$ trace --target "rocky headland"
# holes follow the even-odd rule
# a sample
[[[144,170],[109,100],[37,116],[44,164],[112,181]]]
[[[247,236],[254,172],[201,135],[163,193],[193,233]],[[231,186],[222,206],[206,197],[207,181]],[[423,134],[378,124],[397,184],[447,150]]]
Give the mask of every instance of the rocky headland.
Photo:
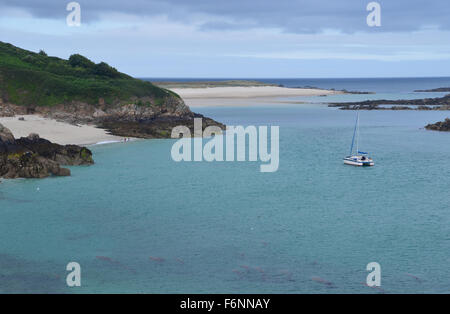
[[[53,143],[41,138],[36,134],[31,134],[27,137],[15,139],[11,131],[0,124],[0,177],[9,179],[18,178],[43,178],[51,175],[60,176],[70,176],[70,170],[60,166],[86,165],[90,165],[94,163],[92,156],[92,152],[87,148],[74,145],[60,145]]]
[[[178,125],[193,126],[193,119],[201,116],[192,112],[179,95],[169,90],[158,87],[149,82],[137,79],[120,72],[103,62],[96,64],[84,56],[74,54],[67,60],[48,56],[42,51],[37,54],[0,41],[0,117],[10,117],[20,115],[34,114],[72,124],[88,124],[107,129],[111,134],[127,137],[152,138],[169,138],[173,127]],[[204,127],[215,125],[225,129],[224,125],[211,119],[204,118]]]
[[[428,125],[424,127],[429,130],[440,131],[450,131],[450,119],[448,118],[446,118],[443,122],[439,122],[432,124],[428,124]]]

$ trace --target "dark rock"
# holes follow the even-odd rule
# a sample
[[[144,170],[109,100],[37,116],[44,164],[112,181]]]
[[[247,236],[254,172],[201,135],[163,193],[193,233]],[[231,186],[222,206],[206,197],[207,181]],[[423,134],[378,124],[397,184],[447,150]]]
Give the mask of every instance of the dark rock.
[[[59,170],[60,171],[54,174],[57,176],[70,176],[71,174],[71,173],[70,169],[65,168],[61,168],[60,166]]]
[[[424,127],[429,130],[442,131],[450,131],[450,119],[446,117],[445,121],[432,124],[428,124],[428,125]]]
[[[31,152],[0,154],[0,177],[11,179],[16,178],[44,178],[51,175],[62,176],[70,175],[70,170],[61,168],[59,164],[55,162],[40,156]]]
[[[450,94],[443,97],[437,98],[414,99],[410,100],[370,100],[359,102],[334,103],[330,103],[328,107],[338,107],[345,110],[407,110],[411,109],[420,110],[450,110]],[[392,105],[392,107],[380,107],[380,105]]]
[[[375,94],[375,92],[365,91],[351,91],[344,89],[340,90],[340,91],[346,94],[353,94],[360,95],[371,94]]]
[[[110,133],[117,136],[144,138],[148,139],[155,138],[171,138],[171,133],[173,128],[180,125],[187,126],[191,131],[192,134],[194,130],[194,118],[202,118],[202,126],[203,130],[209,126],[217,126],[224,130],[225,130],[226,126],[202,115],[198,114],[192,114],[179,117],[161,117],[152,119],[137,121],[131,121],[115,119],[104,120],[98,126],[105,129]]]
[[[27,138],[14,139],[10,130],[0,124],[0,177],[12,179],[13,178],[43,178],[51,175],[60,176],[70,176],[70,170],[62,167],[59,165],[88,165],[93,163],[92,154],[90,150],[84,147],[80,147],[75,145],[59,145],[40,138],[38,134],[30,134]]]
[[[13,144],[15,140],[13,135],[11,131],[7,128],[0,124],[0,143],[7,144]]]
[[[89,149],[75,145],[62,145],[56,144],[44,139],[42,139],[36,134],[30,134],[29,137],[17,139],[16,144],[36,153],[41,156],[56,162],[62,165],[86,165],[93,164],[92,153]]]
[[[26,138],[29,139],[31,141],[36,141],[40,139],[39,135],[35,133],[30,133],[28,137]]]

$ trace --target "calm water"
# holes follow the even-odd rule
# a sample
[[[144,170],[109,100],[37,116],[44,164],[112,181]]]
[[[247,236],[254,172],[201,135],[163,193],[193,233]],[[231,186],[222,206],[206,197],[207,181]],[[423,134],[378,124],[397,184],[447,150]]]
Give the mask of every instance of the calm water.
[[[444,119],[449,112],[383,111],[361,112],[361,149],[370,152],[376,162],[376,167],[360,169],[343,165],[342,158],[349,152],[355,113],[328,108],[322,105],[261,105],[260,107],[199,109],[202,113],[232,125],[280,125],[280,167],[277,173],[259,173],[259,162],[209,163],[174,163],[169,155],[173,140],[149,140],[91,147],[97,164],[90,167],[72,167],[72,178],[3,181],[0,186],[0,292],[76,292],[269,293],[376,293],[381,292],[364,286],[367,274],[366,265],[374,261],[382,265],[382,290],[388,293],[445,293],[450,291],[450,218],[449,205],[450,165],[446,160],[450,153],[450,134],[422,130],[424,125]],[[65,287],[66,264],[72,261],[80,262],[82,269],[82,288]],[[333,283],[332,287],[313,281],[316,276]]]

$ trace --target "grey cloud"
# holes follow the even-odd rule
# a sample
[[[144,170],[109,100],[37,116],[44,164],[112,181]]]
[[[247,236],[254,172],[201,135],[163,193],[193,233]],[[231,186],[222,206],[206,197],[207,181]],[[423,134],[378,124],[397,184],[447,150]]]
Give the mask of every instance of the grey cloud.
[[[324,29],[334,29],[349,33],[360,31],[408,31],[417,30],[422,27],[432,25],[442,29],[450,29],[450,5],[448,0],[435,0],[431,1],[415,0],[378,0],[382,8],[382,28],[369,28],[366,24],[366,5],[372,0],[347,0],[343,1],[331,0],[234,0],[137,0],[130,1],[115,0],[78,0],[82,7],[83,18],[89,21],[96,21],[101,13],[110,12],[120,12],[144,16],[152,16],[165,13],[171,20],[184,23],[189,23],[191,14],[206,14],[219,19],[215,21],[209,21],[199,28],[204,31],[213,30],[233,30],[254,27],[274,27],[279,28],[286,32],[299,33],[309,33],[318,32]],[[24,9],[39,17],[60,18],[66,15],[65,7],[69,0],[0,0],[0,6],[17,7]]]

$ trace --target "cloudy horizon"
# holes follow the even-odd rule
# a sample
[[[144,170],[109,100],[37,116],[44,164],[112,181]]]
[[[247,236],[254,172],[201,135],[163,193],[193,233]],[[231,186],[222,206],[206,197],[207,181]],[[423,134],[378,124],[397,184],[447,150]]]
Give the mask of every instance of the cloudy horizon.
[[[29,0],[12,1],[0,0],[0,40],[33,51],[44,50],[50,55],[67,58],[74,53],[83,54],[96,62],[105,61],[121,71],[137,77],[241,78],[300,77],[316,78],[321,77],[402,77],[449,76],[450,56],[450,22],[448,18],[450,7],[442,0],[430,2],[416,0],[380,1],[382,22],[381,27],[369,27],[366,22],[368,0],[350,0],[343,3],[328,0],[274,1],[261,0],[244,1],[178,0],[150,1],[138,0],[126,2],[116,0],[80,1],[82,18],[80,27],[68,27],[66,23],[66,5],[71,1],[43,0],[38,2]]]

